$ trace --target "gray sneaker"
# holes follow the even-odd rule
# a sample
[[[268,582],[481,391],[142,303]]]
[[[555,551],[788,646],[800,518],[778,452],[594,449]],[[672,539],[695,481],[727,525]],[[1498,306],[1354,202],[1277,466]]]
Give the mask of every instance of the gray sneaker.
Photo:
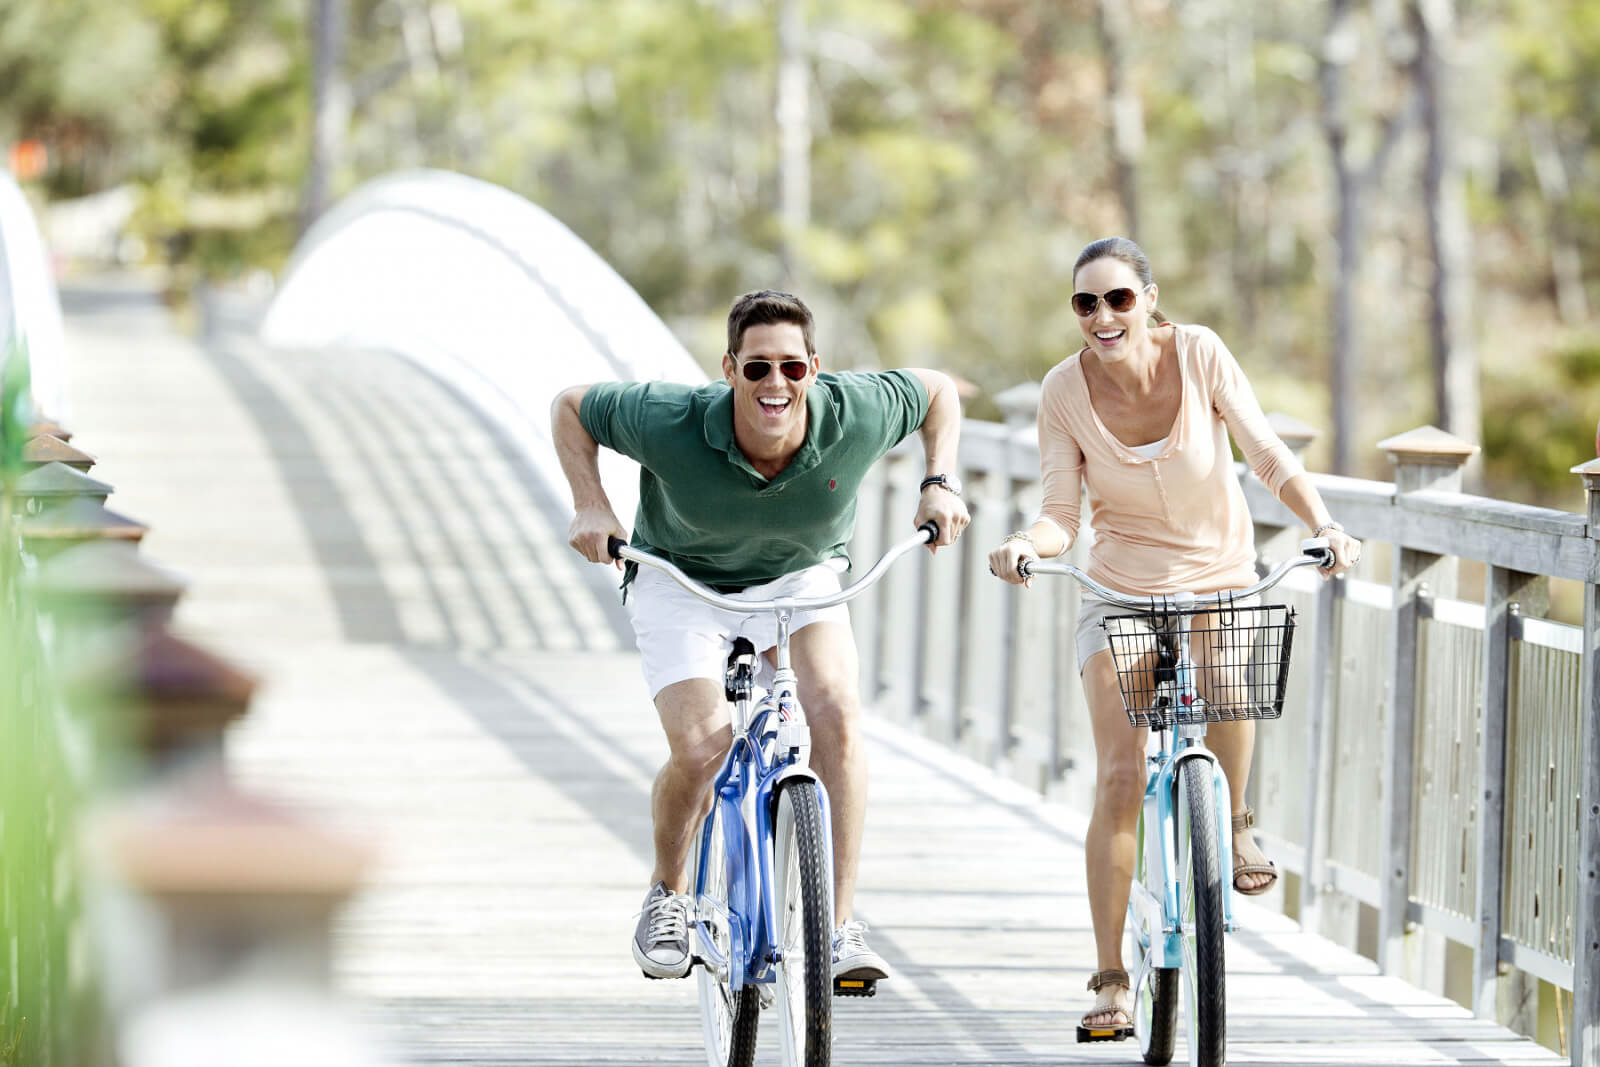
[[[692,962],[689,952],[689,896],[670,892],[662,881],[657,881],[647,893],[632,942],[632,955],[646,977],[658,979],[682,978],[688,974]]]
[[[868,925],[858,920],[847,920],[833,932],[832,945],[832,975],[834,979],[873,980],[887,979],[890,975],[886,962],[866,945],[864,937]]]

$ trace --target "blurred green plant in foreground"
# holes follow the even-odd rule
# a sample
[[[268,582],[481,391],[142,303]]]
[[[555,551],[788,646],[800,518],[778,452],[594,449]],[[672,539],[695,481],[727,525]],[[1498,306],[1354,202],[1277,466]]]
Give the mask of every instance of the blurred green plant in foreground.
[[[27,587],[27,566],[18,531],[20,508],[15,485],[23,469],[23,449],[33,422],[26,345],[13,343],[0,367],[0,998],[0,1064],[4,1067],[81,1067],[101,1062],[99,1017],[82,901],[82,867],[75,836],[78,810],[88,791],[83,761],[70,759],[62,707],[32,596]]]

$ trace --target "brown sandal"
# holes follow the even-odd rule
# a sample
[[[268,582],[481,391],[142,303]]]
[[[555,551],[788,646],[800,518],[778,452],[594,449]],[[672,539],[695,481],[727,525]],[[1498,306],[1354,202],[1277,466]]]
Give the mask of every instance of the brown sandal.
[[[1107,1008],[1093,1009],[1084,1016],[1112,1013],[1123,1020],[1121,1024],[1091,1026],[1080,1020],[1077,1029],[1077,1039],[1078,1043],[1109,1041],[1120,1041],[1134,1034],[1131,1015],[1127,1009],[1113,1005]],[[1112,969],[1096,972],[1089,978],[1087,986],[1089,991],[1097,994],[1104,985],[1121,985],[1131,991],[1130,977],[1125,970]]]
[[[1255,864],[1243,863],[1236,849],[1233,854],[1233,883],[1235,891],[1243,895],[1251,896],[1260,895],[1271,889],[1278,879],[1278,870],[1270,861],[1264,864]],[[1255,826],[1255,814],[1252,808],[1247,807],[1243,812],[1233,817],[1232,828],[1235,835],[1239,832]],[[1241,886],[1239,881],[1240,877],[1250,875],[1268,875],[1268,880],[1252,888]]]

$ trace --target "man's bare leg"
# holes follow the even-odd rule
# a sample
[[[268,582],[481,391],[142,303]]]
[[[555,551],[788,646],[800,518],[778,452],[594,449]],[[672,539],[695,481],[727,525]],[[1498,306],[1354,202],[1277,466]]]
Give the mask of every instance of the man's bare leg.
[[[832,814],[835,924],[851,918],[867,796],[867,759],[860,741],[859,661],[849,623],[817,622],[793,633],[790,645],[791,663],[799,678],[799,695],[813,739],[809,762],[827,790]]]
[[[698,822],[707,810],[709,788],[731,744],[731,730],[728,710],[721,685],[709,679],[690,679],[665,686],[655,697],[658,714],[669,743],[670,757],[656,777],[651,795],[655,857],[652,881],[662,881],[670,890],[681,893],[689,890],[688,860]]]

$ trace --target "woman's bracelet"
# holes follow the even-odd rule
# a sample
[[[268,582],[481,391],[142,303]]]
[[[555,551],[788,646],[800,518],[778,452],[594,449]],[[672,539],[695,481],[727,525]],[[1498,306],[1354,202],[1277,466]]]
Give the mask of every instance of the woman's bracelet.
[[[1336,530],[1340,532],[1344,532],[1344,528],[1341,523],[1331,520],[1319,526],[1312,534],[1312,538],[1320,538],[1327,530]]]
[[[1033,544],[1031,534],[1026,531],[1016,531],[1003,538],[1002,544],[1018,541],[1026,541],[1031,547]]]

